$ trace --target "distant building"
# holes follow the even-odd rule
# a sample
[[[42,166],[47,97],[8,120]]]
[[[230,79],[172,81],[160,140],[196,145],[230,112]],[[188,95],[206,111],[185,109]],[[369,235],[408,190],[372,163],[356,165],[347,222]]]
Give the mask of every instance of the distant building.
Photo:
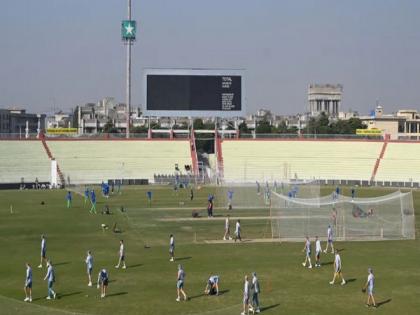
[[[409,109],[398,110],[397,113],[385,114],[382,106],[379,105],[369,116],[360,116],[362,123],[366,125],[368,129],[377,129],[381,130],[383,134],[389,134],[392,140],[402,140],[406,139],[413,140],[420,140],[420,115],[417,110]]]
[[[61,111],[59,111],[53,115],[46,117],[45,124],[46,129],[57,128],[70,128],[72,127],[73,115],[72,113],[65,113]]]
[[[23,137],[26,133],[30,134],[39,133],[44,130],[46,114],[34,114],[26,113],[26,110],[13,108],[11,109],[0,109],[0,133],[13,134],[21,135]]]
[[[333,117],[337,117],[340,111],[343,90],[343,86],[339,84],[334,85],[332,84],[310,84],[308,90],[308,97],[309,111],[311,116],[317,116],[323,112]]]
[[[103,132],[105,125],[109,123],[120,132],[125,132],[127,125],[127,117],[126,104],[122,103],[117,103],[113,97],[107,97],[97,103],[88,103],[82,106],[78,106],[76,111],[77,113],[77,123],[79,131],[79,134],[92,133],[99,133]]]

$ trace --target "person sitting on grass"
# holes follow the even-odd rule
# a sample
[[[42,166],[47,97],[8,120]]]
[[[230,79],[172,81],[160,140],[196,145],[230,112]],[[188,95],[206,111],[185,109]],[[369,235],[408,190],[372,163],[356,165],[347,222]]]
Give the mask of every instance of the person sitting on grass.
[[[205,288],[204,293],[208,295],[219,295],[219,283],[220,277],[217,275],[211,275],[208,280]]]
[[[109,280],[108,274],[106,269],[102,269],[99,273],[98,275],[97,286],[98,290],[100,287],[101,291],[101,298],[105,298],[106,296]]]

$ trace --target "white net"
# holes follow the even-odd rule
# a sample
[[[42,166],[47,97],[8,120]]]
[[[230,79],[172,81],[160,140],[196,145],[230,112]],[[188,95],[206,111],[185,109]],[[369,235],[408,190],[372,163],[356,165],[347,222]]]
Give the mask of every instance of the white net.
[[[301,239],[306,236],[315,236],[326,237],[326,232],[328,225],[332,226],[335,239],[344,240],[368,240],[391,239],[415,239],[415,232],[413,198],[411,193],[396,192],[385,196],[370,198],[352,198],[340,195],[338,196],[332,195],[316,198],[296,198],[276,193],[272,194],[271,203],[272,238]]]
[[[277,193],[282,195],[303,198],[317,198],[320,193],[320,187],[317,181],[292,180],[288,181],[268,181],[262,182],[256,181],[252,183],[224,183],[216,188],[215,206],[229,208],[229,204],[232,208],[239,209],[269,209],[271,204],[271,198],[273,193]]]

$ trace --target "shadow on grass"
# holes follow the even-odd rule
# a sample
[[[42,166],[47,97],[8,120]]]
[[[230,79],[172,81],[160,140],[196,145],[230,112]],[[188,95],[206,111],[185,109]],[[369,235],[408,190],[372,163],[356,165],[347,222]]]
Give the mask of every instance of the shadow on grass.
[[[175,258],[175,261],[179,261],[191,259],[193,257],[190,256],[186,256],[188,257],[183,257]]]
[[[392,299],[390,298],[388,299],[377,303],[377,307],[379,308],[379,307],[392,301]]]
[[[280,305],[278,302],[277,304],[275,304],[263,307],[260,308],[261,312],[274,308]]]
[[[72,262],[67,261],[67,262],[53,263],[53,266],[58,266],[70,264]]]
[[[109,280],[108,282],[110,283],[118,281],[116,280]]]
[[[124,295],[128,294],[128,292],[116,292],[118,293],[109,294],[105,297],[110,297]]]
[[[347,283],[353,282],[357,280],[356,278],[349,278],[351,279],[347,279],[346,282]]]
[[[223,295],[229,292],[231,290],[228,289],[223,290],[219,291],[219,295]]]
[[[331,265],[335,262],[331,261],[330,262],[326,262],[321,264],[322,266]]]
[[[339,253],[345,250],[345,248],[340,248],[342,249],[337,249],[338,254]]]
[[[205,296],[207,295],[203,293],[198,295],[188,297],[189,300],[198,298],[204,296]]]
[[[136,265],[130,265],[126,267],[128,268],[134,268],[142,266],[144,264],[134,264]]]
[[[81,291],[75,291],[77,292],[73,292],[62,294],[57,294],[57,298],[60,299],[64,297],[67,297],[80,294],[83,292]]]

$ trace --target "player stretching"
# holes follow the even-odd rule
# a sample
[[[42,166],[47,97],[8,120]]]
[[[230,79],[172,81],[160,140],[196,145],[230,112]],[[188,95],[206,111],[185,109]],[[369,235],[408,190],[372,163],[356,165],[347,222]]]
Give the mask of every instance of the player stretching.
[[[242,241],[241,236],[241,229],[240,220],[238,219],[236,223],[235,230],[235,234],[234,238],[235,242],[239,239],[239,241]]]
[[[228,214],[225,220],[225,231],[224,235],[223,240],[229,240],[231,239],[230,234],[230,223],[229,216]]]
[[[217,275],[212,275],[208,280],[204,293],[208,295],[219,295],[219,276]]]
[[[119,268],[121,263],[123,264],[122,269],[126,269],[125,257],[125,253],[124,244],[123,240],[120,240],[119,258],[118,264],[114,267],[118,269]]]
[[[66,197],[67,204],[67,208],[71,208],[72,204],[72,196],[71,191],[68,191]]]
[[[321,267],[320,258],[320,257],[322,250],[321,243],[317,235],[316,237],[315,245],[316,249],[316,260],[315,267]]]
[[[46,239],[44,235],[41,235],[41,255],[40,266],[39,264],[38,268],[42,268],[42,264],[44,260],[47,266],[46,251]]]
[[[174,237],[171,233],[170,238],[170,248],[169,246],[170,259],[169,261],[173,262],[174,260],[174,256],[175,244]]]
[[[366,306],[368,307],[372,306],[376,308],[377,306],[373,295],[374,285],[374,279],[373,270],[370,268],[368,268],[368,276],[367,281],[363,289],[363,292],[365,292],[367,288],[367,294],[368,296]],[[371,303],[372,301],[372,305]]]
[[[302,251],[306,253],[305,257],[305,261],[302,264],[305,268],[308,261],[309,265],[308,268],[311,269],[312,267],[310,255],[311,253],[311,244],[309,238],[310,237],[306,237],[306,239],[304,247]]]
[[[98,275],[97,286],[98,290],[100,287],[101,291],[101,298],[105,298],[109,281],[108,274],[106,269],[102,269],[99,273]]]
[[[185,273],[183,269],[182,265],[178,265],[177,282],[177,297],[176,301],[179,302],[180,300],[180,292],[183,296],[185,301],[187,300],[187,296],[183,288],[184,288],[184,285]]]
[[[328,225],[327,234],[327,243],[326,247],[324,251],[324,253],[327,253],[329,245],[331,248],[331,253],[334,253],[333,238],[333,231],[331,225]]]
[[[45,275],[44,280],[48,280],[48,295],[46,298],[47,300],[51,300],[51,298],[56,299],[56,294],[54,290],[53,289],[53,285],[55,281],[55,272],[51,261],[48,261],[47,264],[48,267],[46,277]]]
[[[339,254],[337,248],[335,251],[334,270],[334,274],[333,279],[330,283],[330,284],[334,284],[337,276],[341,277],[342,280],[341,285],[345,285],[346,283],[342,274],[342,269],[341,258]]]
[[[26,275],[24,288],[25,296],[26,296],[24,300],[26,302],[32,302],[32,269],[29,263],[26,263]]]
[[[249,276],[245,275],[244,287],[243,294],[243,312],[240,314],[243,315],[248,314],[249,296],[249,291],[250,287],[248,277]]]
[[[91,278],[93,266],[93,257],[90,250],[87,251],[87,256],[85,262],[87,266],[87,272],[89,283],[88,281],[88,286],[92,286],[92,282]]]
[[[98,213],[96,211],[96,195],[94,190],[92,188],[91,192],[91,196],[90,198],[91,202],[91,206],[90,213],[94,213],[94,214]]]

